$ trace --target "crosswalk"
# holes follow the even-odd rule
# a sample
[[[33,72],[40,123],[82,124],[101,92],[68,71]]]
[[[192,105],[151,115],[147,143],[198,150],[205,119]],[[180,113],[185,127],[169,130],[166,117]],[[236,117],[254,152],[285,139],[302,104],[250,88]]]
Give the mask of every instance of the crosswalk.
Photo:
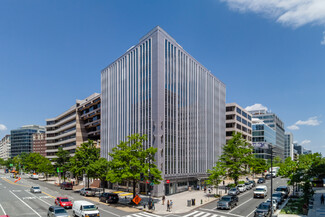
[[[184,217],[227,217],[225,216],[212,213],[205,212],[199,211],[194,211],[190,213],[183,216]],[[144,212],[139,212],[141,213],[136,213],[129,215],[123,217],[161,217],[161,216],[150,213]],[[178,214],[177,214],[178,216],[180,215]]]

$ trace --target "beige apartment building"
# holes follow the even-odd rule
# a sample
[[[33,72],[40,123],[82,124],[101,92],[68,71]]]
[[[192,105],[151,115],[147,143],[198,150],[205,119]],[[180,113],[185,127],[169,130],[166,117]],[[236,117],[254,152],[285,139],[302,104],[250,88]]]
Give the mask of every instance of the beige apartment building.
[[[247,142],[252,143],[252,117],[250,113],[236,103],[229,103],[227,104],[226,105],[226,140],[227,142],[232,138],[233,132],[237,132],[242,134],[243,139],[247,140]]]
[[[0,141],[0,158],[5,159],[3,160],[8,160],[11,156],[11,136],[9,135],[5,135]]]
[[[98,145],[100,136],[100,93],[95,93],[83,100],[76,100],[76,103],[71,108],[54,118],[46,119],[46,157],[51,159],[56,158],[56,153],[58,152],[58,148],[61,147],[65,150],[69,151],[71,156],[74,156],[77,147],[81,144],[89,139],[95,140]]]

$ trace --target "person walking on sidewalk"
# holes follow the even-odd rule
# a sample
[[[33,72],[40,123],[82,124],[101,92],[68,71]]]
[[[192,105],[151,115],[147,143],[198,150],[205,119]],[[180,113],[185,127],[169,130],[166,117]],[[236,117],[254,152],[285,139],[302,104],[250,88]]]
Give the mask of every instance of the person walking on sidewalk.
[[[167,202],[167,211],[170,211],[170,203],[168,199]]]
[[[322,194],[321,199],[321,204],[324,204],[324,198],[325,200],[324,195],[325,194]]]
[[[164,205],[165,200],[165,196],[163,196],[162,199],[162,205]]]
[[[173,205],[173,201],[171,199],[170,201],[170,212],[171,210]]]

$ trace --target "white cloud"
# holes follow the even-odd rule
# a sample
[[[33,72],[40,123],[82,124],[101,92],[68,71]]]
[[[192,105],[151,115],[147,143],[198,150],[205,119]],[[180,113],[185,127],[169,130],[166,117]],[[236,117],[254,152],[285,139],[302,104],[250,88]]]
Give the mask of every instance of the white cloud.
[[[325,45],[325,30],[323,33],[323,40],[321,41],[321,45]]]
[[[296,125],[293,125],[286,127],[291,130],[299,130],[300,128]]]
[[[295,27],[299,27],[308,24],[325,24],[325,0],[219,0],[227,3],[230,8],[244,12],[250,11],[261,14],[274,19],[278,22],[287,25]]]
[[[308,24],[325,25],[325,0],[219,0],[222,2],[226,2],[231,9],[240,11],[241,12],[253,12],[272,19],[279,23],[296,28]],[[325,35],[321,44],[325,46]]]
[[[309,145],[311,142],[311,140],[303,140],[301,143],[301,145]]]
[[[0,125],[0,131],[4,131],[8,129],[7,128],[5,125],[1,124]]]
[[[260,110],[267,110],[269,109],[261,104],[255,103],[257,104],[251,105],[253,106],[248,106],[245,108],[247,111]]]
[[[306,120],[307,121],[298,120],[296,123],[292,125],[287,127],[288,129],[293,130],[298,130],[300,129],[299,126],[300,125],[312,126],[316,126],[320,125],[321,121],[320,120],[319,121],[317,116],[313,117],[311,117]]]

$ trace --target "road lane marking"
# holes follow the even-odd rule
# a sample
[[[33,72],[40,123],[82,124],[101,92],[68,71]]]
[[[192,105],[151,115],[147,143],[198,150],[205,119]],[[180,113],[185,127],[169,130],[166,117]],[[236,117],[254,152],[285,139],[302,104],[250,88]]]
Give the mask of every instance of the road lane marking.
[[[216,210],[201,208],[198,209],[203,210],[204,210],[212,212],[219,213],[217,214],[221,213],[234,216],[241,217],[246,217],[244,216],[243,216],[231,213],[227,212],[224,212]]]
[[[184,216],[182,217],[186,217],[196,214],[194,213],[198,213],[198,211],[195,211],[191,213]]]
[[[232,212],[241,206],[253,199],[255,198],[252,198],[243,203],[237,206],[233,209],[230,211],[226,213],[230,214],[228,213]]]
[[[101,208],[97,208],[100,210],[105,212],[119,217],[120,216],[116,214],[108,211]]]
[[[6,178],[2,178],[2,179],[10,184],[16,185],[24,187],[28,187],[30,186],[18,184],[11,181]]]
[[[45,192],[41,192],[44,194],[55,199],[57,198]]]
[[[31,207],[25,202],[21,199],[15,194],[11,191],[8,191],[12,194],[24,204],[34,212],[37,216],[41,217],[42,216],[38,213]]]
[[[6,215],[6,213],[4,209],[0,203],[0,207],[3,212],[4,215]]]
[[[45,201],[38,197],[35,197],[38,199],[50,206],[51,206],[51,204]],[[30,194],[34,197],[34,196],[31,192],[25,191]]]
[[[256,211],[254,210],[245,217],[248,217],[253,213]]]
[[[21,190],[11,190],[14,192],[21,192]]]
[[[36,197],[22,197],[23,200],[29,200],[36,199]]]

